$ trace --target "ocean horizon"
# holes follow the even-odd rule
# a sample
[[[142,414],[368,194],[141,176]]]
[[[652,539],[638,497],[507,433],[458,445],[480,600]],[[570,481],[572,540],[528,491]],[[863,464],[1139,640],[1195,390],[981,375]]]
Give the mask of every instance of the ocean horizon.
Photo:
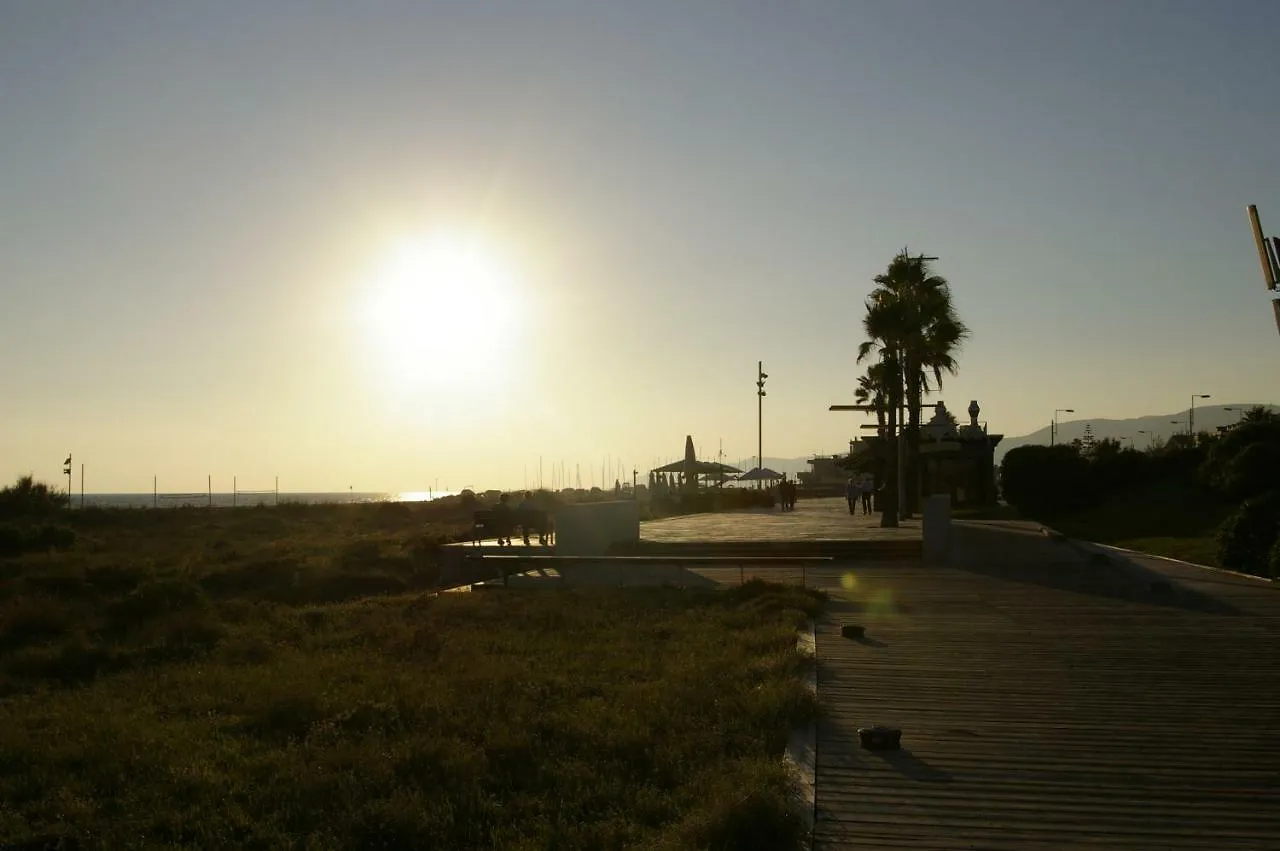
[[[456,495],[457,491],[435,490],[395,492],[348,492],[282,492],[266,491],[262,492],[136,493],[96,493],[72,494],[72,507],[133,508],[212,507],[272,506],[278,503],[328,504],[341,504],[383,502],[425,502]]]

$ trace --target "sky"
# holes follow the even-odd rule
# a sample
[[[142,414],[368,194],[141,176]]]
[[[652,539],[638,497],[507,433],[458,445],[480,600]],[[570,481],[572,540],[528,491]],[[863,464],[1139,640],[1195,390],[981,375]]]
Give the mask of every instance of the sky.
[[[1016,436],[1046,426],[1057,407],[1107,419],[1185,410],[1191,394],[1211,394],[1213,403],[1276,402],[1279,342],[1244,210],[1257,203],[1267,233],[1280,234],[1278,4],[1269,0],[1051,0],[702,2],[335,0],[71,3],[0,0],[0,476],[57,479],[68,450],[95,492],[173,491],[263,487],[299,491],[521,487],[561,466],[585,485],[679,457],[690,433],[701,456],[734,462],[757,454],[756,362],[764,361],[763,446],[769,458],[841,451],[866,418],[826,408],[853,402],[864,300],[876,276],[902,247],[933,255],[972,334],[938,397],[959,414],[976,398],[990,430]]]

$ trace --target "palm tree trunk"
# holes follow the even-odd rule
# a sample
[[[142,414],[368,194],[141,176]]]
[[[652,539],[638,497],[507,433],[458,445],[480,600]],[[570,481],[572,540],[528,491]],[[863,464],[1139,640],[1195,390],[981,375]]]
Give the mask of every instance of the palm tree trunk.
[[[898,420],[898,412],[902,397],[901,374],[897,367],[896,355],[890,354],[886,359],[889,367],[886,371],[889,385],[887,389],[888,403],[885,447],[885,481],[883,489],[883,507],[880,525],[885,528],[898,528],[899,449],[897,432]]]
[[[922,392],[919,367],[913,364],[908,364],[906,374],[908,409],[908,423],[904,437],[906,442],[905,484],[906,500],[900,511],[901,519],[909,519],[915,511],[919,511],[919,437],[920,429]]]

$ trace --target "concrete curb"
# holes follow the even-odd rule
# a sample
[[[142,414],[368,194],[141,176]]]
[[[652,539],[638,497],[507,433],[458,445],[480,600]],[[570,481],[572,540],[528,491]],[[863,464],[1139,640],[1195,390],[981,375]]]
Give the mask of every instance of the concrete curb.
[[[1153,559],[1183,566],[1195,568],[1213,573],[1223,574],[1274,586],[1276,582],[1272,579],[1242,572],[1195,563],[1155,554],[1094,542],[1072,539],[1068,539],[1074,544],[1085,549],[1090,552],[1112,552],[1130,556]]]
[[[805,823],[805,834],[804,849],[812,849],[816,816],[816,722],[810,722],[791,731],[783,757],[783,761],[796,779],[802,804]],[[816,640],[815,623],[810,619],[798,632],[796,649],[809,660],[809,667],[805,677],[805,685],[815,696],[817,692]]]

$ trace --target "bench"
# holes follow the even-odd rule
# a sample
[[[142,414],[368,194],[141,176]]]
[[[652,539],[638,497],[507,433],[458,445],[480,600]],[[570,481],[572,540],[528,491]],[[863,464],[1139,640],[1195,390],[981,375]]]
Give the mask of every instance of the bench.
[[[554,524],[551,513],[542,509],[523,509],[515,508],[507,513],[508,523],[504,529],[498,512],[492,509],[477,510],[473,513],[472,542],[473,546],[478,546],[482,540],[488,537],[497,538],[500,547],[505,540],[509,546],[512,531],[520,528],[525,545],[530,545],[529,537],[531,533],[537,533],[540,545],[545,546],[554,542]]]

